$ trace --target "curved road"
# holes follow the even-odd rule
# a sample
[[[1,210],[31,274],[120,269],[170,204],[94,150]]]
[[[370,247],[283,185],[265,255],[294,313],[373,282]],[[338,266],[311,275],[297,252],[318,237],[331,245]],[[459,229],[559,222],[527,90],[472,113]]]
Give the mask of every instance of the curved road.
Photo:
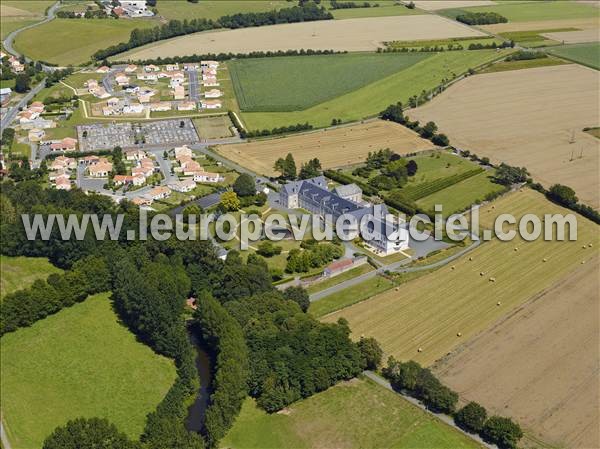
[[[34,24],[29,25],[19,29],[15,30],[8,35],[3,42],[4,49],[10,53],[20,58],[21,54],[14,49],[13,45],[15,37],[22,31],[28,29],[35,27],[48,22],[55,18],[55,13],[59,6],[60,6],[60,2],[57,2],[48,8],[46,18],[43,20]],[[53,70],[53,68],[44,65],[44,70]],[[26,61],[30,61],[30,59],[26,57]]]

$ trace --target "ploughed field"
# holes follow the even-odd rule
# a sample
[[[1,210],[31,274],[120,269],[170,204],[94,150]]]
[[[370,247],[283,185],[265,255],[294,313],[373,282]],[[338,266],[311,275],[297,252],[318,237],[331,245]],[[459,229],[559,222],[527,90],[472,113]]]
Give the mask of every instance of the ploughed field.
[[[274,169],[274,165],[277,159],[284,157],[289,153],[293,155],[298,168],[305,162],[318,157],[324,169],[332,168],[362,163],[370,151],[374,151],[384,148],[389,148],[393,151],[400,154],[425,150],[433,147],[432,143],[419,137],[416,133],[396,123],[377,120],[372,122],[333,129],[315,131],[287,137],[244,143],[218,146],[217,151],[225,157],[257,173],[270,176],[277,174]]]
[[[411,118],[425,122],[432,120],[438,124],[440,131],[448,135],[452,144],[458,148],[468,150],[480,156],[487,156],[494,162],[505,162],[514,166],[524,166],[529,170],[533,178],[547,187],[556,183],[568,185],[577,192],[579,199],[597,209],[600,205],[600,191],[599,172],[600,156],[597,139],[582,131],[584,127],[595,127],[600,123],[600,108],[597,101],[597,91],[600,80],[600,73],[592,69],[572,64],[486,74],[469,77],[454,85],[428,103],[407,113]]]
[[[428,366],[471,337],[487,329],[499,319],[512,312],[528,300],[570,273],[582,263],[597,255],[597,249],[588,247],[589,243],[598,243],[598,226],[578,215],[578,241],[545,241],[541,238],[530,243],[519,239],[509,242],[494,239],[485,243],[460,258],[431,273],[367,300],[326,316],[323,321],[334,322],[341,317],[348,319],[354,337],[373,336],[380,342],[385,353],[403,360],[413,359]],[[482,227],[490,228],[493,217],[505,213],[513,214],[518,221],[523,214],[532,213],[540,217],[549,213],[569,213],[569,211],[550,202],[537,192],[527,189],[522,192],[508,194],[482,208],[480,220]]]
[[[580,266],[502,321],[457,349],[434,367],[443,382],[458,392],[463,400],[474,400],[484,405],[489,411],[512,416],[526,428],[526,441],[538,439],[557,447],[598,447],[600,440],[598,424],[600,418],[598,410],[600,357],[598,351],[600,340],[599,267],[599,258],[595,257],[588,263]]]

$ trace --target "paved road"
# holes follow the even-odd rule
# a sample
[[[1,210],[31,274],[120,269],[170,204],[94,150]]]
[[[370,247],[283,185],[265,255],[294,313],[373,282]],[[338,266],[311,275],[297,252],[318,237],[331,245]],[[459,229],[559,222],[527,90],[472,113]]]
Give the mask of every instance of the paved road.
[[[3,130],[10,125],[10,124],[15,118],[20,108],[25,107],[30,100],[40,91],[45,87],[45,77],[41,82],[28,92],[16,105],[9,109],[6,113],[2,118],[0,122],[0,129]]]
[[[498,449],[496,445],[490,444],[485,442],[477,435],[466,432],[455,424],[453,419],[449,416],[444,414],[436,413],[428,409],[423,403],[416,399],[396,391],[386,379],[371,371],[364,371],[363,374],[370,379],[379,385],[391,391],[393,391],[401,395],[404,399],[445,423],[475,441],[479,444],[490,449]]]
[[[190,99],[196,102],[199,101],[199,91],[198,72],[195,70],[188,70],[189,86],[189,95]]]
[[[7,36],[3,42],[4,49],[8,52],[19,57],[22,55],[14,49],[13,45],[15,37],[21,32],[27,29],[33,28],[50,21],[54,19],[56,10],[60,7],[60,2],[57,2],[48,9],[46,17],[44,20],[16,30],[12,32]],[[51,71],[57,68],[43,65],[44,71]],[[30,59],[26,57],[26,61],[30,61]]]

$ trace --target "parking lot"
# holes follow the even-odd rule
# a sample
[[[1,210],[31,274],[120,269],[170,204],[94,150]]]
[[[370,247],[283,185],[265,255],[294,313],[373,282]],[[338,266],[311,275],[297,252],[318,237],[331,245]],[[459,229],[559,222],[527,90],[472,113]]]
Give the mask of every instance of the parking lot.
[[[120,122],[115,122],[104,124],[81,125],[77,126],[78,138],[81,151],[94,151],[114,148],[116,146],[126,148],[138,145],[162,145],[171,146],[197,143],[199,139],[191,119],[178,119],[176,120],[166,120],[142,123]]]

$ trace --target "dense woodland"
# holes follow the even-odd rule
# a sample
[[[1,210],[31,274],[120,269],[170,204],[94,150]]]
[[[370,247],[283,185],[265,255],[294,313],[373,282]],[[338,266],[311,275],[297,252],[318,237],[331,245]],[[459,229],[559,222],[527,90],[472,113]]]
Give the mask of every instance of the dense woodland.
[[[140,444],[146,448],[191,448],[214,447],[232,424],[247,393],[256,398],[259,406],[270,412],[277,411],[295,401],[321,391],[342,380],[352,378],[368,366],[367,346],[351,342],[347,323],[324,324],[306,314],[307,294],[303,291],[280,292],[273,287],[267,265],[260,256],[249,257],[245,264],[234,250],[224,262],[218,259],[211,242],[170,240],[160,241],[95,240],[90,230],[83,240],[61,241],[58,231],[47,241],[26,239],[20,214],[125,214],[124,229],[137,229],[138,208],[125,201],[117,205],[108,198],[75,190],[67,192],[42,189],[36,179],[2,184],[0,223],[0,236],[5,243],[2,254],[47,257],[56,265],[66,269],[64,274],[50,276],[47,281],[38,281],[29,288],[6,296],[0,305],[0,330],[2,334],[31,324],[100,291],[112,290],[112,301],[122,320],[142,341],[159,353],[174,359],[177,369],[177,380],[156,410],[148,416],[147,425]],[[194,362],[194,350],[187,337],[184,302],[191,294],[197,299],[198,310],[191,323],[214,360],[214,378],[210,403],[202,436],[187,431],[183,424],[186,413],[185,404],[199,388]],[[110,428],[100,421],[71,423],[48,439],[69,438],[70,432],[84,432],[96,425],[109,432]]]

